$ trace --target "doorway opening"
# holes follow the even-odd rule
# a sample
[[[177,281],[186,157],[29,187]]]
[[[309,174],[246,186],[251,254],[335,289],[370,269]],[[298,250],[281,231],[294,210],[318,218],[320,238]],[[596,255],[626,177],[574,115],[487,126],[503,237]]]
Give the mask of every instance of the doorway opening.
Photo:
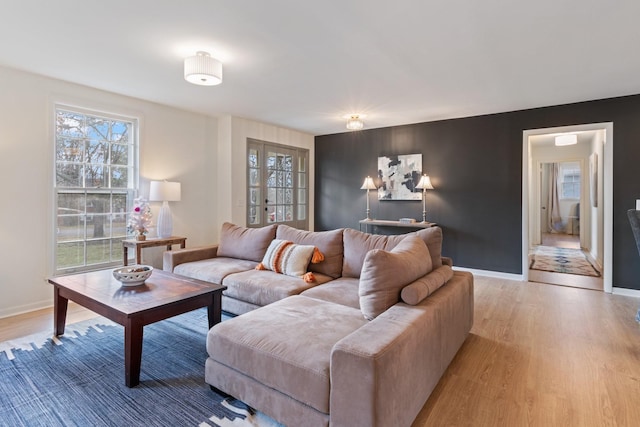
[[[612,181],[613,123],[598,123],[574,126],[529,130],[523,132],[523,279],[532,281],[585,288],[611,292]],[[574,141],[569,145],[556,145],[556,140],[566,140],[566,135],[571,135]]]

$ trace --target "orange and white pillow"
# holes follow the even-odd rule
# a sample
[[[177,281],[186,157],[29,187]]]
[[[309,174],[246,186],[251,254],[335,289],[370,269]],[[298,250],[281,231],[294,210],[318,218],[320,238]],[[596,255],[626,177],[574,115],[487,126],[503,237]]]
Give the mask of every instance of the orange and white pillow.
[[[309,283],[315,280],[312,273],[307,273],[307,268],[310,262],[321,262],[325,258],[315,246],[294,244],[293,242],[279,239],[274,239],[267,249],[262,261],[256,268],[258,270],[271,270],[275,272],[295,277],[302,278]]]

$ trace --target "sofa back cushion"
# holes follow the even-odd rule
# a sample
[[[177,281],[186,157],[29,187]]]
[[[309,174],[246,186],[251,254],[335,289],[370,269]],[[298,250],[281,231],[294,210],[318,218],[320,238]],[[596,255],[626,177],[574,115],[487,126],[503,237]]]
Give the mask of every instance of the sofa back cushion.
[[[379,249],[373,249],[366,254],[363,267],[359,281],[359,293],[360,307],[365,318],[372,320],[392,306],[399,302],[402,289],[407,285],[430,272],[432,268],[431,259],[428,248],[422,239],[414,235],[407,236],[390,251],[386,251]]]
[[[341,277],[342,273],[343,255],[344,251],[343,246],[343,229],[339,229],[328,231],[316,232],[301,230],[285,225],[281,224],[277,227],[276,236],[277,239],[287,240],[298,244],[315,246],[324,256],[324,261],[317,263],[312,263],[309,267],[310,271],[324,274],[333,278]]]
[[[248,228],[225,222],[222,226],[220,240],[217,255],[221,257],[227,257],[248,260],[258,262],[262,261],[266,251],[276,234],[276,225],[271,225],[260,228]]]
[[[368,252],[373,249],[390,250],[408,235],[379,235],[366,233],[352,229],[345,229],[343,238],[344,242],[344,256],[342,276],[356,278],[360,277],[361,272],[365,257]]]
[[[343,269],[342,273],[343,277],[352,277],[356,278],[360,277],[361,272],[366,254],[371,250],[376,249],[381,249],[386,251],[390,251],[406,237],[411,235],[415,235],[421,238],[425,243],[429,250],[433,269],[442,266],[441,252],[442,238],[442,230],[438,227],[432,227],[407,234],[395,235],[378,235],[365,233],[352,229],[345,229],[343,238],[344,240],[344,256]]]

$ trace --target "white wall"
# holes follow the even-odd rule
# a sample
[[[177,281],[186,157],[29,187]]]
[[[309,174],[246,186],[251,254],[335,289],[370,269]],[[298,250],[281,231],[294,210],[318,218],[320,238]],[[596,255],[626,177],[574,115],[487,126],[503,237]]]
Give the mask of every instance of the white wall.
[[[140,196],[148,197],[149,181],[166,179],[182,182],[182,201],[171,203],[175,235],[187,236],[187,248],[218,242],[219,229],[223,220],[245,225],[246,186],[246,138],[252,138],[310,149],[310,224],[313,225],[313,135],[226,115],[219,119],[12,69],[0,67],[0,161],[2,202],[0,212],[0,236],[4,249],[0,261],[0,318],[52,305],[52,287],[45,281],[53,272],[54,235],[53,202],[53,114],[55,102],[135,117],[140,119]],[[143,262],[161,268],[163,248],[148,248],[143,251]],[[155,219],[161,203],[151,203]]]

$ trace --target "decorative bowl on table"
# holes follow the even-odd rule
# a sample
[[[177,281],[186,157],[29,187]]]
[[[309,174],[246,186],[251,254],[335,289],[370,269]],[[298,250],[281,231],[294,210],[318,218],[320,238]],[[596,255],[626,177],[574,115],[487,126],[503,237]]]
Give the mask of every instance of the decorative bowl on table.
[[[143,284],[151,275],[153,270],[153,267],[145,265],[134,265],[123,267],[113,270],[113,275],[115,279],[121,282],[123,286],[135,286]]]

